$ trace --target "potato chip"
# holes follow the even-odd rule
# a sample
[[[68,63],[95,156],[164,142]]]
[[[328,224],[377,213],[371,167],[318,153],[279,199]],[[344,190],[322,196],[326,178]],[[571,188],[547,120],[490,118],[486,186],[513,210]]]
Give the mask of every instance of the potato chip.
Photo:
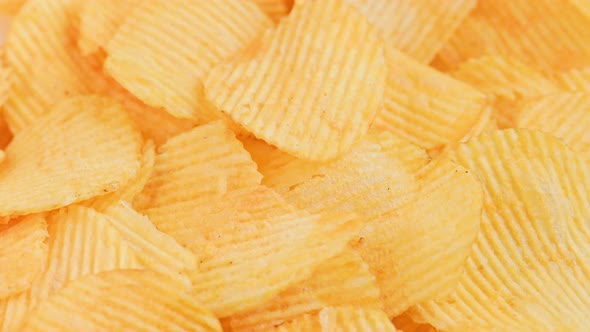
[[[408,311],[416,322],[427,322],[439,329],[447,331],[471,330],[550,331],[582,330],[590,325],[587,309],[590,305],[590,260],[588,256],[590,233],[587,223],[590,218],[590,209],[587,202],[590,196],[590,171],[586,163],[557,139],[541,132],[511,129],[481,136],[461,145],[450,154],[456,161],[473,171],[482,182],[484,189],[484,207],[481,226],[474,246],[465,266],[465,272],[453,293],[444,298],[419,305]]]
[[[392,320],[398,331],[405,332],[436,332],[437,330],[432,326],[428,324],[414,322],[408,314],[405,313],[401,315],[396,317]]]
[[[544,71],[565,70],[590,65],[590,18],[570,1],[541,0],[537,1],[521,0],[504,1],[488,0],[479,0],[475,8],[461,24],[446,44],[437,55],[437,67],[446,70],[452,70],[466,60],[486,55],[495,55],[506,56],[531,65]]]
[[[262,39],[242,54],[215,67],[209,74],[205,83],[207,95],[216,106],[257,137],[289,153],[304,159],[317,160],[331,159],[347,151],[368,129],[377,111],[381,108],[386,69],[384,64],[382,42],[374,29],[359,12],[338,0],[309,1],[294,8],[288,17],[282,20],[276,29],[265,34]],[[299,50],[294,52],[285,50]]]
[[[276,147],[269,144],[262,140],[257,139],[253,137],[245,137],[240,139],[244,146],[244,148],[248,151],[258,167],[259,172],[264,174],[268,172],[281,167],[298,158],[283,152]]]
[[[488,101],[485,95],[470,86],[436,71],[430,67],[419,63],[413,59],[392,48],[386,48],[386,61],[388,68],[387,83],[385,91],[385,105],[383,110],[378,113],[373,126],[379,129],[386,130],[425,149],[432,149],[460,139],[470,131],[486,108]]]
[[[453,33],[459,25],[476,5],[477,0],[445,0],[441,1],[423,0],[344,0],[358,9],[366,15],[370,23],[374,24],[380,32],[386,44],[396,48],[422,63],[428,64]]]
[[[354,250],[348,248],[342,253],[324,262],[317,268],[309,279],[292,286],[278,295],[273,299],[252,311],[228,318],[226,322],[232,332],[261,330],[282,324],[304,314],[315,313],[328,306],[357,306],[365,308],[381,309],[380,294],[375,278],[371,273],[368,266]]]
[[[12,133],[7,124],[3,116],[2,115],[2,111],[0,108],[0,149],[3,149],[9,144],[13,137]]]
[[[0,13],[3,15],[9,15],[9,16],[17,14],[19,10],[23,5],[26,1],[27,0],[0,0]]]
[[[189,290],[165,276],[148,271],[130,270],[121,270],[100,273],[83,278],[69,284],[43,302],[28,316],[21,331],[114,331],[118,330],[137,331],[222,331],[218,320],[201,304],[195,301],[189,294]]]
[[[544,76],[540,72],[513,58],[497,56],[484,56],[484,57],[472,59],[459,66],[451,75],[456,78],[469,84],[479,89],[494,99],[495,115],[499,128],[510,128],[515,126],[514,120],[518,115],[516,110],[518,103],[531,98],[558,91],[559,87]]]
[[[43,216],[33,215],[18,221],[13,225],[6,229],[0,228],[0,299],[25,291],[30,287],[34,279],[44,270],[47,253],[47,246],[44,241],[48,237],[47,228],[47,223]]]
[[[133,203],[139,210],[173,204],[180,201],[194,199],[209,194],[221,194],[236,189],[259,185],[262,177],[256,170],[256,165],[235,135],[219,120],[196,128],[172,138],[158,149],[153,173],[144,190]]]
[[[141,137],[120,105],[110,99],[93,96],[81,96],[67,99],[55,106],[52,111],[18,134],[6,149],[6,161],[0,165],[0,216],[27,214],[51,210],[93,197],[115,191],[135,175],[139,165]]]
[[[0,300],[0,331],[14,331],[22,324],[27,313],[50,295],[61,288],[68,282],[79,278],[85,275],[111,270],[130,268],[143,268],[142,264],[130,246],[113,226],[107,217],[91,209],[77,206],[71,206],[50,214],[48,218],[49,227],[48,252],[46,267],[42,274],[35,279],[30,289],[22,293]]]
[[[107,208],[104,213],[109,217],[109,221],[120,233],[136,252],[139,259],[144,266],[154,271],[167,275],[172,278],[176,278],[190,285],[186,273],[188,271],[193,271],[197,269],[197,258],[194,253],[183,247],[167,234],[160,232],[148,218],[140,214],[134,210],[125,202],[120,202]]]
[[[184,0],[156,0],[141,3],[128,15],[108,44],[107,49],[108,57],[105,63],[107,72],[133,94],[150,106],[163,108],[175,116],[182,118],[191,118],[198,122],[203,122],[219,117],[219,113],[208,106],[202,93],[202,82],[211,66],[230,56],[247,46],[266,29],[272,26],[272,22],[256,5],[246,1],[219,0],[214,3]]]
[[[585,67],[578,69],[573,69],[568,71],[560,72],[556,73],[553,78],[555,83],[561,88],[565,90],[571,91],[575,91],[590,92],[590,67]]]
[[[0,50],[0,55],[3,59],[0,59],[0,105],[3,105],[6,101],[9,95],[12,82],[13,73],[12,69],[8,67],[3,58],[5,53],[4,50]]]
[[[587,128],[590,128],[590,93],[586,92],[560,92],[533,99],[523,104],[518,111],[518,116],[515,121],[516,127],[540,130],[560,138],[571,148],[576,151],[583,151],[590,143],[590,133]]]
[[[257,4],[263,12],[267,14],[275,23],[279,21],[288,14],[293,4],[288,0],[253,0],[253,2]]]
[[[82,6],[79,14],[80,26],[78,44],[79,49],[83,55],[88,55],[105,49],[109,42],[115,34],[122,23],[141,2],[140,0],[86,0]]]
[[[195,198],[146,210],[148,215],[160,230],[171,235],[183,245],[199,255],[200,269],[191,275],[195,296],[204,303],[220,318],[250,310],[272,298],[291,285],[306,279],[320,263],[344,250],[347,242],[359,229],[361,220],[350,215],[311,215],[293,208],[270,189],[261,186],[231,191],[223,195],[211,193]]]
[[[318,313],[311,315],[304,315],[286,324],[265,331],[289,332],[304,331],[339,332],[355,332],[360,331],[373,332],[395,332],[396,328],[382,311],[373,309],[369,309],[358,307],[327,307]]]

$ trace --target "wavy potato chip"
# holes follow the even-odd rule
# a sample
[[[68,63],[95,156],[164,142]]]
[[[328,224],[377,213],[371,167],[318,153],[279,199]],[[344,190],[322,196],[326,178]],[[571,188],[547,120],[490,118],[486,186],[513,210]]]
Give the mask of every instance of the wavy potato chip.
[[[34,308],[42,301],[69,282],[77,279],[83,276],[109,270],[132,268],[142,268],[143,266],[135,252],[111,223],[108,217],[88,208],[77,206],[72,206],[51,213],[48,217],[48,253],[45,268],[41,275],[33,281],[32,287],[22,293],[0,300],[0,331],[5,332],[15,331],[23,322],[28,312]]]
[[[395,325],[398,331],[405,332],[436,332],[437,330],[432,326],[428,324],[422,323],[418,323],[413,321],[409,314],[405,313],[392,319],[393,324]]]
[[[141,144],[141,137],[122,107],[111,99],[94,96],[81,96],[67,99],[59,103],[46,115],[16,135],[6,150],[6,161],[0,165],[0,216],[27,214],[51,210],[100,195],[115,191],[133,177],[138,169]]]
[[[27,0],[0,0],[0,12],[2,15],[6,15],[10,16],[12,15],[17,14],[20,9],[24,4]]]
[[[559,91],[559,87],[537,70],[513,58],[498,56],[483,56],[483,57],[471,59],[460,65],[456,70],[451,73],[452,76],[477,88],[494,99],[495,117],[500,128],[511,128],[515,126],[515,119],[518,115],[518,104],[528,99]]]
[[[262,176],[256,171],[256,165],[235,135],[220,120],[200,126],[172,138],[158,149],[153,173],[142,192],[134,201],[134,206],[141,210],[163,206],[171,205],[175,203],[198,198],[203,195],[220,194],[236,189],[256,186],[260,183]],[[167,219],[165,214],[160,218]]]
[[[460,25],[446,44],[437,55],[437,67],[446,71],[455,69],[458,65],[469,59],[489,55],[497,55],[509,57],[548,72],[582,67],[590,64],[590,18],[571,1],[541,0],[537,1],[521,0],[504,1],[488,0],[478,0],[476,7]]]
[[[167,277],[150,271],[130,270],[120,270],[100,273],[82,278],[67,285],[38,306],[35,310],[28,315],[21,331],[111,331],[115,330],[142,331],[222,331],[218,320],[206,308],[191,297],[188,288],[175,282]]]
[[[267,331],[287,332],[304,331],[339,332],[354,332],[358,331],[375,332],[395,332],[396,329],[388,318],[386,314],[379,310],[356,307],[327,307],[318,313],[311,315],[304,315],[290,322],[280,326],[266,330]]]
[[[297,158],[282,151],[276,147],[269,144],[262,140],[257,139],[254,137],[244,137],[240,139],[243,144],[245,149],[249,152],[253,160],[258,165],[258,171],[263,174],[279,168],[291,162]],[[312,161],[310,164],[314,164]]]
[[[465,272],[453,293],[444,298],[419,305],[408,311],[417,322],[427,322],[439,329],[447,331],[474,330],[538,330],[551,331],[582,330],[590,326],[586,308],[590,305],[590,260],[588,256],[590,233],[587,223],[590,218],[588,202],[590,195],[590,171],[584,161],[556,138],[540,132],[521,129],[500,131],[481,136],[461,145],[449,155],[479,176],[484,188],[484,206],[480,231],[465,266]]]
[[[274,22],[278,22],[289,13],[293,4],[291,0],[251,0],[259,6],[261,10],[269,16]]]
[[[293,208],[270,189],[261,186],[228,192],[224,195],[206,194],[198,198],[147,210],[148,216],[163,216],[152,219],[158,228],[174,237],[180,243],[199,255],[200,269],[190,275],[194,287],[194,295],[205,304],[220,318],[251,310],[258,305],[270,300],[291,285],[306,279],[321,262],[343,251],[347,243],[359,229],[361,220],[351,215],[310,215],[304,211]]]
[[[325,160],[333,158],[347,151],[368,129],[376,113],[382,105],[382,96],[385,83],[385,66],[382,53],[382,43],[375,30],[359,12],[338,0],[309,1],[295,7],[287,18],[283,19],[275,30],[269,31],[243,54],[216,66],[209,74],[205,83],[206,94],[216,106],[257,137],[289,153],[304,159]]]
[[[477,0],[443,0],[439,1],[425,0],[344,0],[358,9],[366,15],[370,23],[375,25],[380,32],[386,44],[399,50],[424,64],[428,64],[453,33],[459,25],[476,5]]]
[[[270,19],[254,4],[247,1],[218,0],[213,3],[200,1],[178,0],[156,0],[140,3],[127,17],[107,45],[108,56],[105,65],[106,71],[123,86],[148,105],[162,108],[179,118],[190,118],[202,123],[221,117],[217,110],[211,109],[202,92],[202,83],[210,67],[239,51],[256,39],[264,30],[272,26]]]
[[[48,237],[47,227],[47,223],[44,217],[39,215],[32,215],[16,221],[14,224],[9,224],[7,228],[0,227],[0,300],[9,296],[17,294],[26,290],[30,287],[35,278],[44,270],[46,258],[48,250],[44,240]]]
[[[392,48],[387,48],[385,53],[388,70],[387,81],[384,98],[384,109],[377,114],[373,127],[388,131],[425,149],[433,149],[458,140],[465,136],[476,123],[487,107],[488,101],[485,95],[472,87],[441,73],[430,67],[422,64],[398,51]]]
[[[554,74],[552,78],[554,83],[564,90],[573,91],[590,92],[590,67],[585,67],[578,69],[573,69],[568,71],[558,72]]]
[[[224,322],[232,332],[262,330],[282,324],[304,314],[315,313],[328,306],[356,306],[367,308],[381,309],[380,292],[375,279],[369,270],[367,263],[363,261],[359,254],[349,248],[340,254],[323,262],[308,279],[290,287],[271,300],[251,311],[230,317]]]

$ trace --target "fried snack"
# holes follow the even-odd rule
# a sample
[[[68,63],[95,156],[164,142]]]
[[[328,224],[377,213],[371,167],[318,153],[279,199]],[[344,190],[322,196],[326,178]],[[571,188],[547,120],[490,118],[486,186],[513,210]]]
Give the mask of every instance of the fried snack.
[[[159,231],[151,221],[146,217],[133,210],[127,203],[121,201],[107,208],[104,214],[109,217],[109,221],[114,228],[118,230],[122,236],[131,246],[136,253],[142,264],[149,269],[166,275],[171,278],[176,279],[190,285],[186,273],[197,269],[197,258],[194,253],[180,245],[170,236]]]
[[[22,293],[0,300],[0,331],[15,331],[22,324],[27,313],[34,308],[42,301],[69,282],[77,279],[85,275],[111,270],[143,267],[136,254],[130,246],[112,225],[107,216],[101,214],[91,209],[77,206],[72,206],[51,213],[48,217],[48,254],[45,269],[28,290]]]
[[[140,3],[126,18],[108,44],[107,49],[108,56],[105,65],[106,71],[124,87],[148,105],[164,109],[176,117],[193,119],[200,124],[221,117],[217,110],[212,109],[207,103],[202,92],[202,81],[212,66],[246,47],[268,28],[272,27],[272,22],[255,4],[245,1],[218,0],[213,3],[202,1],[178,0],[156,0]]]
[[[467,134],[475,125],[485,110],[489,102],[484,94],[470,86],[436,71],[430,67],[419,63],[413,59],[392,48],[386,48],[386,61],[388,69],[387,82],[384,99],[385,103],[384,109],[378,113],[373,126],[376,128],[388,131],[425,149],[434,149],[459,140]]]
[[[590,92],[590,66],[578,69],[574,69],[567,71],[555,73],[552,78],[553,78],[553,82],[561,88],[568,91],[573,91]]]
[[[224,323],[234,332],[264,330],[284,323],[304,314],[315,314],[325,307],[330,306],[356,306],[367,308],[381,309],[380,293],[375,278],[371,273],[368,266],[354,250],[347,248],[344,252],[322,263],[313,273],[309,279],[292,286],[278,295],[273,299],[251,311],[242,314],[229,317]]]
[[[180,243],[199,255],[200,269],[189,277],[193,283],[195,296],[204,303],[219,317],[225,317],[254,309],[258,305],[270,300],[288,287],[308,278],[321,262],[343,251],[348,241],[359,229],[361,220],[350,215],[310,215],[289,205],[270,189],[261,186],[231,191],[223,195],[209,193],[196,198],[146,210],[148,215],[160,230],[171,235]]]
[[[117,330],[142,331],[222,331],[218,320],[201,304],[195,301],[189,294],[189,288],[172,280],[165,276],[150,271],[132,270],[119,270],[100,273],[82,278],[69,284],[50,297],[29,314],[21,331],[113,331]]]
[[[257,139],[253,137],[245,137],[240,139],[243,144],[245,149],[249,152],[253,160],[257,164],[259,173],[266,174],[291,162],[297,158],[284,152],[283,152],[276,147],[269,144],[262,140]],[[314,164],[313,162],[309,162],[310,164]]]
[[[451,73],[452,76],[473,86],[490,96],[494,100],[495,116],[499,128],[510,128],[515,127],[515,119],[518,115],[518,104],[528,99],[559,91],[559,87],[537,70],[513,58],[498,56],[485,56],[468,60]]]
[[[518,116],[515,121],[518,128],[524,128],[533,129],[549,133],[563,140],[563,142],[575,151],[584,151],[590,143],[590,112],[590,93],[586,92],[560,92],[530,100],[522,105],[517,112]]]
[[[30,287],[34,279],[44,270],[47,253],[47,246],[44,241],[48,237],[46,221],[43,216],[37,215],[32,215],[16,221],[6,229],[0,228],[0,300],[9,296],[17,294],[26,290]]]
[[[28,214],[56,209],[70,204],[114,191],[134,177],[138,169],[141,146],[141,137],[120,105],[110,99],[93,96],[81,96],[67,99],[55,106],[52,111],[18,134],[6,149],[6,161],[0,165],[0,215],[4,216]]]
[[[382,104],[386,68],[384,63],[382,42],[374,29],[358,11],[338,0],[310,1],[295,6],[289,16],[282,20],[276,29],[268,32],[256,43],[240,55],[215,67],[209,74],[205,83],[207,97],[220,109],[257,137],[287,152],[303,159],[316,160],[332,159],[344,153],[365,133]],[[284,50],[299,50],[296,52],[288,52]]]
[[[335,332],[354,332],[358,331],[375,332],[395,332],[396,328],[382,311],[373,309],[368,309],[360,307],[327,307],[318,313],[311,315],[304,315],[290,322],[280,326],[266,330],[267,331],[285,332],[308,331]]]
[[[4,110],[0,109],[0,149],[3,149],[9,144],[13,137],[13,135],[4,118],[2,114]]]
[[[288,14],[292,6],[291,1],[287,0],[253,0],[253,2],[257,4],[263,12],[267,14],[275,23],[280,21],[284,17]]]
[[[158,149],[153,173],[143,191],[134,202],[134,206],[140,210],[169,205],[187,200],[195,199],[205,195],[219,195],[235,189],[258,186],[262,177],[256,170],[256,165],[235,135],[220,120],[193,129],[172,138]]]
[[[428,324],[414,322],[408,314],[405,313],[392,319],[393,324],[395,325],[398,331],[403,332],[436,332],[437,330],[432,326]]]
[[[513,331],[534,330],[575,330],[590,325],[587,309],[590,304],[590,261],[588,257],[590,231],[586,222],[590,217],[588,202],[590,183],[590,170],[582,159],[557,139],[542,132],[510,129],[481,136],[461,145],[449,155],[478,176],[484,188],[484,206],[480,231],[465,266],[465,272],[453,293],[437,301],[430,301],[412,308],[409,313],[416,322],[427,322],[439,329],[447,331],[472,330],[509,330]]]
[[[358,9],[368,17],[369,22],[375,25],[383,37],[386,44],[399,50],[421,63],[428,64],[462,22],[476,5],[477,0],[443,0],[439,1],[425,0],[344,0]]]
[[[141,2],[140,0],[86,0],[81,7],[79,15],[80,24],[79,31],[78,47],[83,55],[88,55],[105,49],[109,42],[115,34],[122,23],[129,15]]]
[[[537,1],[521,0],[506,1],[486,0],[479,0],[475,8],[461,24],[446,44],[437,55],[437,67],[446,71],[455,69],[458,65],[469,59],[489,55],[498,55],[513,58],[546,72],[583,67],[590,64],[590,18],[586,14],[570,1],[541,0]]]
[[[8,16],[11,16],[17,14],[20,9],[24,4],[27,0],[0,0],[0,14]]]
[[[13,79],[13,70],[9,67],[7,65],[4,59],[5,53],[4,49],[0,49],[0,105],[4,105],[8,97],[10,92],[11,86]]]

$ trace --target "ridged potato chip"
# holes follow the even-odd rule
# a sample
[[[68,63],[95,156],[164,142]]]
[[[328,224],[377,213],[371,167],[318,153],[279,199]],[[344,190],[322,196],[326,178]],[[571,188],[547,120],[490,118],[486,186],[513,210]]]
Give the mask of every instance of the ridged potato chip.
[[[21,331],[164,331],[201,331],[205,332],[222,331],[219,322],[213,314],[190,296],[189,289],[165,276],[150,271],[130,270],[121,270],[100,273],[82,278],[70,283],[43,302],[28,316]]]
[[[437,330],[432,326],[428,324],[422,323],[418,323],[413,321],[409,314],[405,313],[392,319],[393,324],[395,325],[398,331],[403,332],[436,332]]]
[[[41,274],[45,267],[46,258],[48,251],[45,240],[48,236],[47,227],[47,223],[43,216],[37,215],[32,215],[16,221],[5,229],[0,226],[0,300],[7,297],[24,291],[28,289],[36,277]]]
[[[214,195],[237,189],[256,186],[260,183],[262,176],[256,169],[256,165],[240,141],[236,139],[234,133],[227,128],[220,120],[200,126],[172,138],[158,149],[153,173],[141,194],[134,201],[134,206],[141,210],[169,205],[187,200],[195,199],[205,195]],[[163,220],[169,217],[163,214]]]
[[[382,42],[374,29],[358,11],[339,0],[323,0],[319,1],[308,1],[295,7],[287,17],[281,21],[276,29],[268,32],[245,52],[215,67],[209,74],[205,82],[206,94],[216,106],[257,137],[289,153],[304,159],[317,160],[331,159],[344,153],[365,133],[382,104],[386,68],[384,63]],[[285,50],[299,50],[289,53]]]
[[[471,59],[460,65],[456,70],[451,73],[452,76],[473,86],[484,92],[494,100],[495,115],[499,128],[511,128],[515,126],[515,119],[518,115],[517,105],[528,99],[559,91],[559,87],[537,70],[513,58],[498,56],[483,56],[483,57]]]
[[[465,266],[465,272],[453,293],[445,298],[416,306],[409,311],[412,318],[419,322],[427,322],[444,331],[484,330],[537,331],[563,331],[584,330],[590,327],[590,317],[586,314],[590,303],[590,259],[587,254],[590,249],[590,230],[587,223],[590,218],[590,170],[583,160],[556,138],[540,132],[521,129],[517,130],[509,129],[478,137],[449,153],[455,160],[475,173],[482,182],[484,189],[484,206],[480,231]]]
[[[4,59],[5,53],[4,49],[0,49],[0,57],[1,55],[0,62],[0,105],[3,105],[6,101],[8,97],[11,87],[13,74],[13,70],[6,64]]]
[[[127,203],[121,201],[107,208],[103,213],[109,218],[109,222],[119,231],[122,236],[133,248],[142,264],[149,269],[167,275],[171,278],[176,279],[189,285],[191,284],[187,276],[187,272],[197,270],[197,258],[194,253],[180,245],[170,236],[158,230],[154,224],[146,217],[133,210]]]
[[[344,0],[358,9],[366,15],[369,21],[377,27],[387,45],[394,47],[422,63],[428,64],[453,33],[459,25],[476,5],[477,0],[441,0],[437,1],[427,0]]]
[[[258,171],[263,174],[273,170],[273,169],[277,169],[291,162],[297,158],[284,152],[262,140],[257,139],[254,137],[244,137],[240,139],[243,144],[245,149],[249,152],[252,158],[258,166]]]
[[[447,43],[437,55],[437,67],[444,70],[452,70],[468,59],[488,55],[497,55],[510,57],[547,72],[583,67],[590,64],[590,18],[570,1],[540,0],[535,1],[523,0],[500,1],[494,0],[478,0],[476,7],[461,24]]]
[[[363,307],[328,307],[316,314],[304,315],[290,322],[275,328],[268,329],[265,331],[288,332],[305,331],[338,332],[356,332],[360,331],[369,332],[395,332],[396,328],[388,318],[386,314],[379,310],[362,308]]]
[[[578,69],[573,69],[568,71],[560,72],[555,73],[552,78],[555,84],[557,84],[561,88],[565,90],[570,91],[590,92],[590,67],[585,67]]]
[[[421,64],[408,56],[392,48],[386,48],[386,61],[388,69],[387,80],[384,98],[384,109],[377,114],[373,127],[388,131],[425,149],[437,148],[460,139],[476,124],[488,105],[488,100],[484,94],[470,86],[443,74],[428,66]]]
[[[269,300],[288,287],[309,277],[320,263],[344,250],[347,242],[359,231],[361,220],[351,215],[310,215],[304,211],[293,208],[270,189],[261,186],[231,191],[224,195],[204,194],[198,198],[147,210],[148,214],[160,230],[173,236],[177,241],[198,254],[200,262],[199,270],[191,274],[195,296],[204,303],[220,318],[250,310]]]
[[[371,273],[367,264],[353,249],[349,248],[342,253],[324,262],[315,270],[310,278],[293,286],[282,292],[273,299],[251,311],[230,317],[224,322],[232,332],[262,330],[285,323],[302,315],[315,313],[328,306],[356,306],[367,308],[381,309],[380,293],[375,278]]]
[[[210,121],[220,116],[216,110],[212,110],[206,101],[202,92],[202,81],[212,66],[246,47],[268,28],[272,27],[272,22],[255,4],[245,1],[218,0],[213,3],[201,1],[177,0],[155,0],[141,3],[126,18],[107,45],[108,56],[105,65],[106,71],[123,86],[150,106],[162,108],[177,117],[194,119],[198,122]]]
[[[251,0],[255,3],[260,7],[262,11],[268,15],[275,23],[279,21],[288,14],[293,4],[291,0]]]
[[[143,268],[142,264],[134,251],[112,224],[107,217],[91,209],[77,206],[72,206],[51,213],[48,217],[48,254],[45,269],[41,275],[35,279],[30,289],[22,293],[0,300],[0,331],[5,332],[15,331],[22,323],[28,312],[34,308],[43,300],[69,282],[77,279],[85,275],[111,270],[131,268]]]
[[[46,115],[16,135],[6,150],[6,161],[0,165],[0,216],[27,214],[51,210],[114,191],[134,177],[138,169],[141,146],[141,136],[135,129],[129,117],[119,104],[110,99],[94,96],[81,96],[67,99],[59,103]]]
[[[10,16],[16,14],[26,1],[27,0],[0,0],[0,13],[3,15],[8,15]]]
[[[549,133],[561,139],[571,148],[576,151],[584,151],[590,144],[590,107],[590,93],[586,92],[560,92],[530,100],[522,105],[518,111],[515,126],[519,128],[533,129]],[[585,156],[590,159],[590,154]]]

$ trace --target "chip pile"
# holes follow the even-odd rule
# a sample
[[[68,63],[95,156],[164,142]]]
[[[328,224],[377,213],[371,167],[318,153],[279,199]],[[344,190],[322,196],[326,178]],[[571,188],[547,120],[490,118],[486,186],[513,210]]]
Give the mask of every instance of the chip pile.
[[[33,331],[402,331],[406,332],[463,331],[590,331],[590,2],[583,0],[218,0],[0,0],[1,22],[9,23],[0,57],[0,332]]]

